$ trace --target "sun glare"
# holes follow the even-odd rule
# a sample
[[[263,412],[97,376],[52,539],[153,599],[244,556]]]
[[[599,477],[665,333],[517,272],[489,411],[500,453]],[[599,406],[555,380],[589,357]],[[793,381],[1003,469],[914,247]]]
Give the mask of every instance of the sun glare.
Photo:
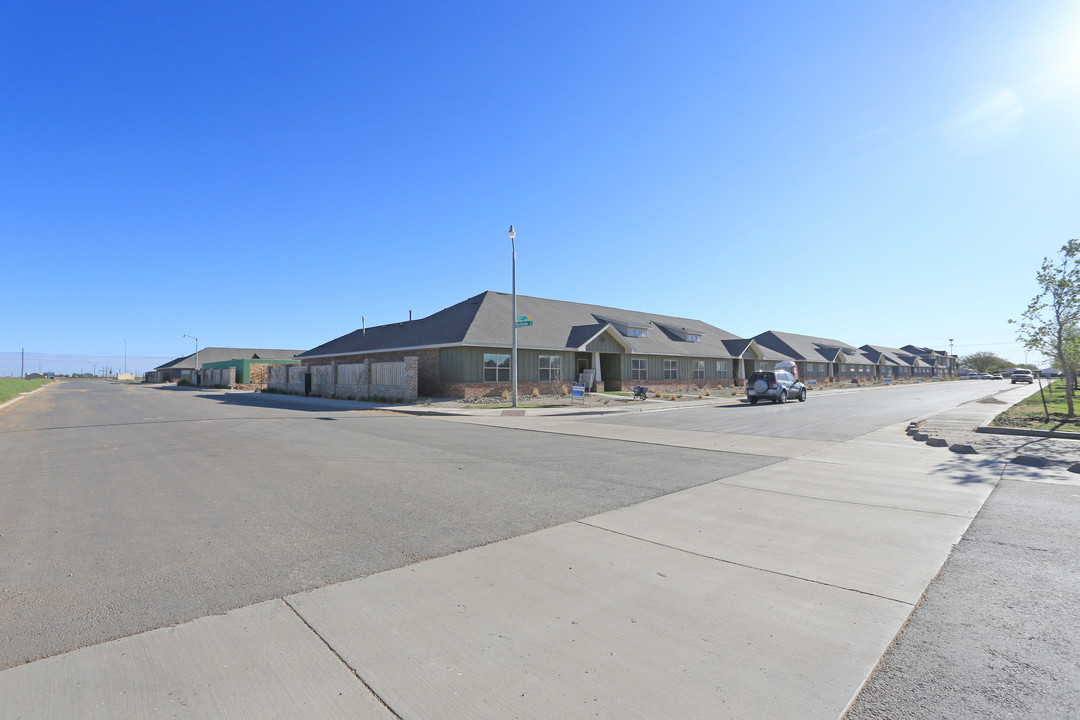
[[[953,146],[959,151],[973,153],[989,151],[999,147],[1018,127],[1024,112],[1022,102],[1016,93],[1007,89],[998,89],[980,93],[970,98],[955,109],[943,128],[943,132]]]
[[[1069,96],[1080,101],[1080,2],[1077,2],[1073,13],[1041,37],[1036,39],[1035,50],[1042,59],[1041,65],[1036,77],[1032,78],[1032,89],[1042,99],[1051,100]]]

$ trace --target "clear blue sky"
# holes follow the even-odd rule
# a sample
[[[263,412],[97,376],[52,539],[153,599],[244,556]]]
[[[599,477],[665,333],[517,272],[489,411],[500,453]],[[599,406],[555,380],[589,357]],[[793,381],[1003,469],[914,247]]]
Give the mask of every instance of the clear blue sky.
[[[12,2],[0,5],[0,243],[5,310],[0,317],[0,375],[18,371],[18,350],[27,349],[27,367],[69,372],[97,363],[121,366],[125,340],[132,370],[160,362],[204,346],[310,348],[357,328],[424,316],[485,290],[511,290],[509,224],[517,228],[519,293],[700,319],[745,337],[770,329],[890,346],[912,343],[965,353],[987,350],[1022,361],[1011,325],[1035,293],[1035,270],[1080,230],[1080,3],[1069,1],[859,2],[824,3],[277,3]]]

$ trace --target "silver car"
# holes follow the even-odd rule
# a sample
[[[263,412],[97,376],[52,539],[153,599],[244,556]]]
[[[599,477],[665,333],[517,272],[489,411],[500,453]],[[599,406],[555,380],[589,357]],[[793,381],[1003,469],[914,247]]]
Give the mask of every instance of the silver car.
[[[769,399],[776,403],[785,403],[790,399],[796,399],[801,402],[805,402],[807,394],[806,386],[792,374],[781,370],[775,371],[762,371],[754,372],[747,380],[745,389],[747,398],[751,404],[755,404],[761,399]]]

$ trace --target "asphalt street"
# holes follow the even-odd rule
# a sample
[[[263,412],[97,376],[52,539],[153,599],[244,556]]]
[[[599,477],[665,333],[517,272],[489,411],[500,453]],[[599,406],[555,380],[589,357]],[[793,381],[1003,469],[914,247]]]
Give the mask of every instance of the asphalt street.
[[[765,402],[754,405],[743,403],[689,408],[680,411],[602,416],[587,420],[592,423],[606,423],[672,430],[680,430],[839,442],[852,439],[882,427],[919,418],[967,402],[974,401],[1011,387],[1000,381],[968,381],[961,382],[916,384],[887,387],[875,387],[836,391],[811,391],[805,403],[792,402],[782,405]]]
[[[847,715],[845,720],[930,720],[943,718],[990,720],[1080,717],[1080,625],[1075,621],[1080,588],[1080,495],[1077,485],[1010,480],[1018,467],[1006,467],[1004,475]]]
[[[87,381],[63,381],[0,413],[0,623],[0,669],[68,650],[453,553],[671,493],[776,462],[778,458],[703,451],[469,426],[418,417],[340,410],[332,404],[296,406],[272,397]]]
[[[1008,387],[992,383],[951,383],[813,394],[807,404],[710,407],[604,416],[498,417],[488,412],[438,420],[383,412],[349,412],[339,403],[195,390],[109,386],[89,382],[57,384],[0,414],[0,647],[13,658],[0,674],[0,714],[16,717],[290,717],[619,717],[836,718],[855,699],[848,719],[1073,717],[1078,711],[1075,615],[1077,547],[1076,478],[1061,462],[1046,470],[1010,464],[1006,456],[961,455],[916,442],[903,433],[905,422],[950,407],[923,425],[948,434],[991,418],[995,403],[977,400]],[[843,443],[806,430],[832,424]]]

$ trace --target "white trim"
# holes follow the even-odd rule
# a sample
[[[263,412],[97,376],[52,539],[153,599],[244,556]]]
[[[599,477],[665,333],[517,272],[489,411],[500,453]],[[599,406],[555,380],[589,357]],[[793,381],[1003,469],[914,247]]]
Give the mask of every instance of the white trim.
[[[588,345],[609,330],[613,331],[612,335],[617,342],[632,353],[635,352],[634,348],[614,326],[610,322],[576,349],[569,348],[578,352],[591,352],[586,349]]]

